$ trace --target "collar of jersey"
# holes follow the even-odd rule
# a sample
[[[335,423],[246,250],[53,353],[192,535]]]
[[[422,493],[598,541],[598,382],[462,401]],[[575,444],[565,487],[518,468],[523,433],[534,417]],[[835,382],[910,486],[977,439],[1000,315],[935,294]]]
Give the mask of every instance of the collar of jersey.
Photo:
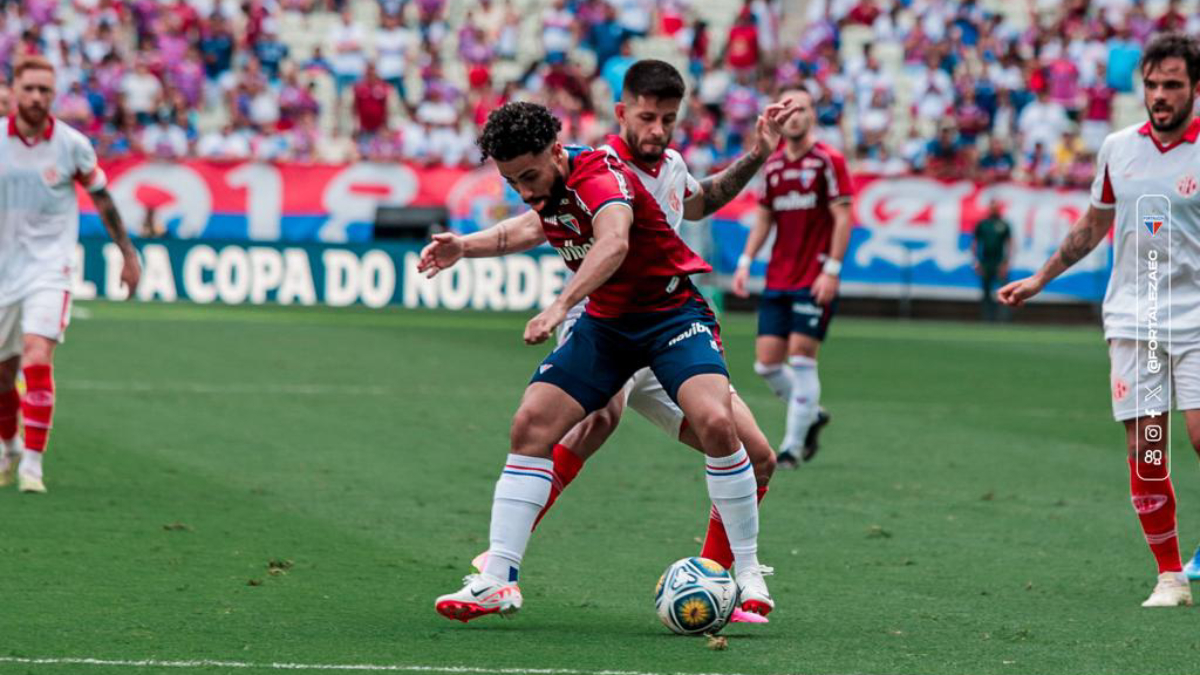
[[[24,144],[31,147],[36,144],[39,139],[28,139],[21,135],[18,129],[16,119],[16,114],[9,116],[8,133],[10,137],[15,136],[19,138]],[[40,140],[49,141],[52,137],[55,121],[53,116],[49,116],[45,131],[40,135]]]
[[[1139,134],[1149,136],[1157,148],[1161,153],[1165,153],[1176,147],[1184,142],[1195,143],[1200,136],[1200,117],[1194,117],[1180,139],[1169,145],[1162,145],[1158,139],[1153,135],[1151,122],[1147,121],[1138,131]]]
[[[664,163],[661,159],[655,166],[648,166],[637,160],[634,156],[622,137],[618,135],[610,135],[606,137],[606,141],[614,150],[620,159],[625,162],[633,165],[650,175],[656,178]]]

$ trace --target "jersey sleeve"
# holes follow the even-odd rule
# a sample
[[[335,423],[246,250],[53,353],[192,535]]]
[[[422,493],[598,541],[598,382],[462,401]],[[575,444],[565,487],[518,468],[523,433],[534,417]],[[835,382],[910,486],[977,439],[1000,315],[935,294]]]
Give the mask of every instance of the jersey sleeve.
[[[1092,207],[1102,210],[1110,210],[1115,208],[1116,202],[1115,195],[1110,178],[1108,164],[1111,153],[1112,136],[1104,140],[1104,142],[1097,156],[1096,174],[1091,187],[1090,202]]]
[[[852,200],[853,195],[853,186],[847,164],[843,155],[831,153],[828,180],[828,197],[831,203],[835,203]]]
[[[574,189],[583,207],[594,217],[607,207],[616,204],[624,204],[632,208],[633,194],[629,179],[619,161],[604,153],[595,153],[589,160]]]
[[[75,168],[74,177],[88,192],[97,192],[107,187],[107,179],[103,170],[99,167],[96,153],[91,143],[84,136],[80,135],[73,139],[71,151],[71,160]]]
[[[686,199],[699,192],[701,188],[698,180],[689,171],[685,173],[685,181],[684,198]]]

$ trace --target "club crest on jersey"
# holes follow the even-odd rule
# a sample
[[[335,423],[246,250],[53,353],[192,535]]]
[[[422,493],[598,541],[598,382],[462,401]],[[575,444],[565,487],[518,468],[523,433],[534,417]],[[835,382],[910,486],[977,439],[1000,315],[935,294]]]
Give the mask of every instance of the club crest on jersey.
[[[1165,218],[1163,216],[1155,215],[1144,217],[1144,224],[1151,236],[1155,236],[1165,222]]]
[[[816,176],[816,171],[812,169],[803,169],[799,171],[799,179],[802,187],[807,190],[811,187]]]
[[[59,179],[59,172],[53,167],[49,167],[43,172],[42,176],[45,182],[49,185],[53,185],[57,183]]]
[[[677,190],[673,189],[670,192],[668,199],[668,205],[673,212],[677,212],[681,211],[681,201]]]
[[[1178,179],[1175,187],[1177,192],[1181,197],[1188,198],[1192,197],[1200,188],[1200,184],[1194,176],[1190,174],[1185,174]]]
[[[582,234],[580,225],[577,219],[572,214],[559,214],[557,218],[560,224],[568,229],[569,229],[577,234]]]

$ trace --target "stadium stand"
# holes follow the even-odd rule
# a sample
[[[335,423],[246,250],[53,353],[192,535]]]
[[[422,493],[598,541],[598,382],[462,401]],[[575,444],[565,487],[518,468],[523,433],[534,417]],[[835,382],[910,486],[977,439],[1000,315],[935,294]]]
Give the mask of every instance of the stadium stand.
[[[1142,113],[1134,75],[1141,46],[1153,32],[1174,29],[1200,33],[1200,17],[1193,1],[1073,0],[998,0],[666,0],[80,0],[0,0],[0,59],[7,75],[20,54],[45,53],[61,71],[57,115],[89,133],[102,155],[343,162],[363,159],[451,165],[475,162],[474,138],[488,111],[511,97],[546,102],[566,120],[565,137],[592,143],[610,128],[612,90],[633,58],[654,57],[672,61],[691,76],[693,94],[676,142],[700,175],[737,155],[758,109],[784,85],[804,79],[815,94],[825,140],[842,148],[860,173],[1013,178],[1039,184],[1078,187],[1086,183],[1098,144],[1110,130],[1136,121]]]

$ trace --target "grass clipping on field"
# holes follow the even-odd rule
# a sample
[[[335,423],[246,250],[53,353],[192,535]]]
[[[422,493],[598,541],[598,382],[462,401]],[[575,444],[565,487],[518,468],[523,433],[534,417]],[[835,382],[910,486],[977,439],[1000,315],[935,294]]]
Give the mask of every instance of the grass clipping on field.
[[[712,634],[706,634],[706,645],[708,649],[716,651],[723,651],[728,649],[728,639],[725,637]]]

